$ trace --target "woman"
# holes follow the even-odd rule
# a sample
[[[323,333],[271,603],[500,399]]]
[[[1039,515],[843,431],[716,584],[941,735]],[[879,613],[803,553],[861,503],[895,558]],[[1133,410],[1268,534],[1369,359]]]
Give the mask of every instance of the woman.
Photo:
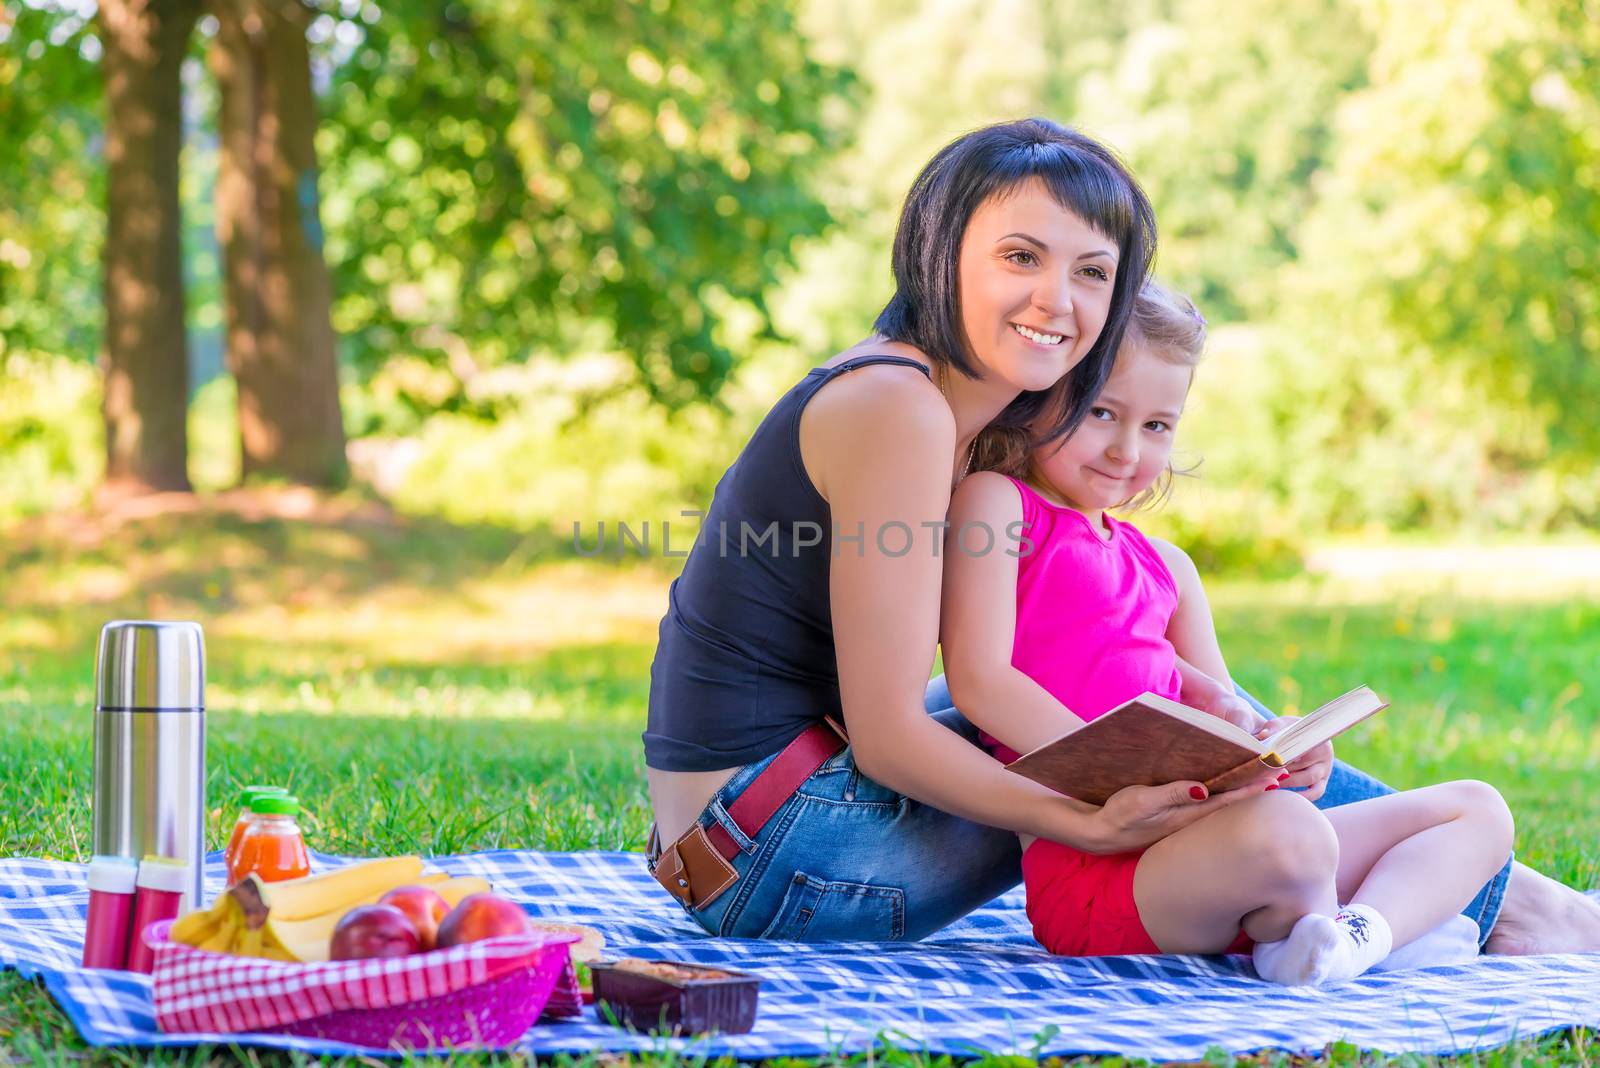
[[[1034,119],[986,127],[955,140],[926,165],[907,197],[892,253],[897,292],[875,324],[878,335],[817,367],[777,403],[718,486],[700,538],[671,590],[653,668],[644,754],[657,827],[648,852],[656,879],[711,934],[797,940],[922,938],[1014,885],[1019,877],[1017,834],[1096,843],[1107,852],[1135,850],[1240,799],[1249,789],[1194,800],[1189,782],[1126,789],[1097,809],[1009,773],[975,744],[977,734],[953,708],[927,715],[923,697],[937,638],[944,522],[952,488],[967,473],[976,434],[990,423],[1024,426],[1061,394],[1059,436],[1075,427],[1106,377],[1154,249],[1154,214],[1134,179],[1102,145],[1053,123]],[[1218,689],[1203,703],[1232,718],[1249,714]]]

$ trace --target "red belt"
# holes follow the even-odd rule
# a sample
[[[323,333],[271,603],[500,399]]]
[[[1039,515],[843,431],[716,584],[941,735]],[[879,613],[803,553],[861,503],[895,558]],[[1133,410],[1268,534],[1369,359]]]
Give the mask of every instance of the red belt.
[[[754,837],[773,815],[819,767],[843,749],[847,742],[830,723],[814,725],[796,738],[754,779],[726,809],[728,816],[745,836]],[[721,822],[713,821],[709,829],[697,823],[652,860],[652,873],[659,883],[682,902],[696,909],[708,905],[739,879],[731,863],[742,849]],[[653,855],[660,844],[656,828],[652,825],[647,853]]]

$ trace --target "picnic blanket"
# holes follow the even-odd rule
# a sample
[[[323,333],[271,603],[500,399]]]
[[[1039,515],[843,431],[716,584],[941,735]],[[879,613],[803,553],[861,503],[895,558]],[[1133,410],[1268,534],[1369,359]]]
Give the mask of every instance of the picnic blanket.
[[[430,859],[439,870],[482,875],[537,916],[588,923],[605,933],[610,951],[739,968],[763,976],[756,1029],[749,1035],[672,1039],[626,1033],[598,1020],[591,1009],[581,1020],[534,1026],[522,1044],[531,1053],[666,1049],[747,1059],[854,1054],[882,1044],[958,1056],[987,1053],[1040,1055],[1119,1054],[1159,1060],[1199,1059],[1213,1046],[1234,1054],[1268,1048],[1313,1053],[1336,1041],[1385,1052],[1453,1053],[1485,1048],[1575,1025],[1600,1026],[1600,954],[1481,959],[1472,965],[1380,974],[1320,989],[1278,987],[1256,979],[1247,957],[1122,957],[1075,959],[1049,957],[1033,940],[1016,890],[921,943],[803,944],[708,938],[649,878],[639,854],[495,852]],[[41,977],[86,1040],[95,1045],[166,1046],[233,1043],[334,1053],[358,1051],[335,1043],[281,1036],[165,1035],[155,1028],[147,976],[78,968],[87,898],[83,865],[29,859],[0,860],[0,965]],[[219,854],[207,861],[208,892],[222,889]],[[319,869],[348,858],[316,857]]]

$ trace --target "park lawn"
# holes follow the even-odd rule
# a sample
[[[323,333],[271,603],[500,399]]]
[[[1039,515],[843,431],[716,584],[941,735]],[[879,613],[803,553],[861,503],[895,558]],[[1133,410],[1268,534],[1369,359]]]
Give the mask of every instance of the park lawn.
[[[0,853],[84,860],[88,852],[93,650],[100,623],[120,617],[198,618],[208,634],[210,845],[219,847],[238,783],[287,782],[307,801],[307,836],[315,848],[338,853],[451,853],[492,848],[639,849],[648,821],[639,748],[651,650],[670,572],[657,562],[576,559],[553,537],[395,517],[366,501],[267,492],[99,518],[54,516],[0,531],[0,739],[10,781],[0,803]],[[1235,579],[1210,583],[1221,634],[1235,676],[1277,708],[1305,710],[1363,681],[1390,698],[1393,709],[1340,744],[1340,754],[1400,786],[1472,775],[1500,785],[1518,815],[1518,855],[1554,875],[1589,887],[1600,882],[1600,801],[1587,789],[1600,762],[1596,701],[1600,684],[1600,600],[1592,589],[1526,587],[1485,597],[1470,584],[1378,588],[1300,578],[1270,582]],[[0,972],[0,1041],[22,1060],[143,1064],[146,1051],[87,1050],[41,987]],[[1471,1061],[1592,1063],[1587,1034],[1520,1044]],[[159,1064],[234,1060],[229,1051],[159,1054]],[[1355,1064],[1355,1051],[1334,1048],[1312,1064]],[[873,1059],[923,1065],[924,1054],[889,1051]],[[301,1059],[249,1050],[246,1059],[276,1065]]]

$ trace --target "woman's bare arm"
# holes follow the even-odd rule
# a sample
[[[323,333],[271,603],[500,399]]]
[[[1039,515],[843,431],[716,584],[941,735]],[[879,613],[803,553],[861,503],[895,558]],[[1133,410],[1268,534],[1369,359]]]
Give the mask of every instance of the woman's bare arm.
[[[806,470],[829,504],[835,530],[830,590],[842,704],[858,767],[875,781],[924,803],[977,822],[1107,853],[1141,847],[1235,799],[1236,791],[1199,802],[1190,797],[1190,783],[1128,788],[1100,809],[1066,797],[1005,770],[996,760],[928,717],[921,701],[937,640],[943,561],[941,536],[947,508],[956,430],[947,406],[926,380],[898,367],[865,367],[819,391],[802,415],[801,440]],[[904,531],[914,535],[906,552]]]
[[[1025,753],[1081,725],[1083,721],[1032,678],[1012,665],[1016,618],[1016,593],[1020,546],[1008,541],[1007,532],[1018,530],[1023,516],[1020,494],[1012,481],[997,473],[982,472],[966,478],[954,493],[950,514],[952,535],[947,546],[941,621],[941,639],[946,677],[953,701],[967,719],[1011,749]],[[965,551],[965,546],[993,546],[983,553]]]
[[[942,527],[949,501],[950,464],[955,450],[955,423],[939,394],[925,381],[897,368],[867,366],[819,392],[802,415],[801,438],[809,472],[828,503],[835,528],[830,590],[842,705],[857,764],[871,779],[953,814],[1018,832],[1055,836],[1070,828],[1074,837],[1087,837],[1093,810],[1005,771],[998,762],[928,717],[921,701],[937,641],[943,546]]]

